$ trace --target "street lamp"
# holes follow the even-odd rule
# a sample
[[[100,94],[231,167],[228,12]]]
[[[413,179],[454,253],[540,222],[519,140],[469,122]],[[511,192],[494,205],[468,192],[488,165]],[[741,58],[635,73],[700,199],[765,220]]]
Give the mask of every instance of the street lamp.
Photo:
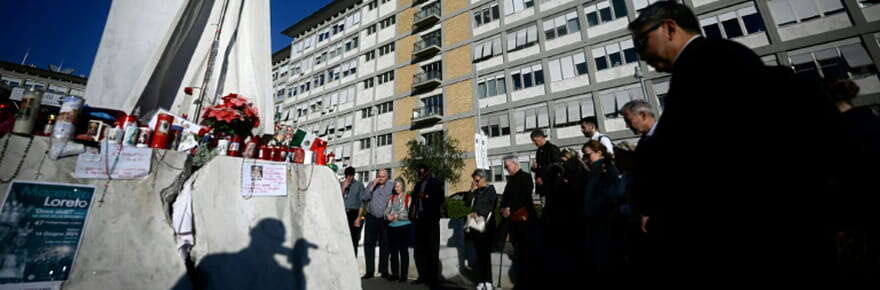
[[[643,73],[641,71],[640,65],[637,65],[634,69],[634,77],[638,79],[640,83],[643,93],[647,101],[648,95],[648,94],[644,77]],[[656,95],[654,96],[655,102],[655,106],[657,107],[656,112],[658,113],[660,112],[659,107],[660,102],[658,97]]]

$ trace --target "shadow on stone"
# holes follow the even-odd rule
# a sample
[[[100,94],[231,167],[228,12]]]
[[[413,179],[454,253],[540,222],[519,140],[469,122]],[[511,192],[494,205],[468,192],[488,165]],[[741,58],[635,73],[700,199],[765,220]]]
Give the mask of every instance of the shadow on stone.
[[[247,248],[235,253],[212,254],[205,257],[186,275],[180,278],[172,290],[194,289],[273,289],[306,290],[306,278],[304,274],[304,268],[311,262],[308,253],[309,249],[317,249],[318,247],[304,239],[297,240],[292,249],[282,246],[286,240],[286,231],[282,222],[273,218],[262,219],[250,232],[251,241]],[[291,269],[279,264],[275,257],[279,255],[285,257],[290,264]]]

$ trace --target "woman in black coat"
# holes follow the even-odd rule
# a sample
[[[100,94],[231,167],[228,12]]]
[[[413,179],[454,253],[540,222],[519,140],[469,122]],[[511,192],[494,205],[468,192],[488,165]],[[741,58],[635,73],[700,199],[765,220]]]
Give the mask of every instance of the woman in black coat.
[[[583,152],[587,160],[591,161],[590,171],[584,191],[583,202],[583,218],[586,224],[586,241],[588,269],[595,273],[599,279],[613,279],[612,275],[621,262],[621,258],[617,250],[621,241],[615,241],[612,237],[611,227],[615,204],[614,199],[619,180],[619,173],[612,161],[613,157],[607,152],[605,147],[597,141],[593,140],[584,145]]]
[[[483,232],[468,228],[466,236],[474,243],[477,257],[477,281],[478,289],[492,289],[492,284],[491,263],[490,258],[492,247],[493,236],[495,225],[495,210],[497,202],[497,194],[493,185],[486,185],[486,174],[484,170],[478,169],[473,172],[472,176],[473,180],[470,192],[472,197],[470,205],[471,211],[469,218],[483,217],[487,223]]]

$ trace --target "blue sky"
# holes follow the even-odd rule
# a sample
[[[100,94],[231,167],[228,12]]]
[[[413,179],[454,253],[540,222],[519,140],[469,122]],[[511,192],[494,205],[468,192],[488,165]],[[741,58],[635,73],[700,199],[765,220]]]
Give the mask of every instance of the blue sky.
[[[4,29],[0,36],[0,60],[9,62],[20,63],[25,54],[29,50],[27,63],[36,65],[41,68],[46,68],[52,64],[75,69],[75,73],[88,75],[98,47],[110,7],[110,0],[0,0],[0,15]],[[273,52],[288,45],[291,39],[280,32],[332,1],[330,0],[273,0],[271,4],[271,35]]]

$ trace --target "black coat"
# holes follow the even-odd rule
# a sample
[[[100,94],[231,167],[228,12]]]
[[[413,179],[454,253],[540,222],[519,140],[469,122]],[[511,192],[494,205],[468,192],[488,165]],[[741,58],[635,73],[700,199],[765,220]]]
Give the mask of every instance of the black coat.
[[[487,227],[493,227],[495,223],[496,217],[495,211],[498,199],[496,190],[493,185],[487,185],[486,187],[480,188],[474,191],[470,205],[471,205],[471,211],[474,212],[483,217],[489,217],[487,223]],[[491,212],[492,216],[488,216]]]
[[[536,178],[541,178],[544,185],[536,185],[536,193],[542,196],[546,196],[552,188],[552,184],[555,182],[554,177],[551,171],[553,164],[559,164],[561,153],[559,148],[548,141],[543,146],[538,148],[536,154],[536,162],[537,167],[534,172]]]
[[[745,46],[729,40],[711,40],[700,37],[685,47],[674,64],[665,108],[645,153],[650,163],[642,173],[638,186],[642,192],[641,205],[643,209],[663,216],[669,249],[663,252],[675,254],[674,260],[695,275],[708,277],[728,275],[723,271],[709,270],[736,265],[748,265],[753,279],[786,279],[786,275],[778,275],[778,268],[807,277],[822,269],[816,263],[820,260],[815,254],[826,251],[819,247],[819,214],[827,211],[817,206],[817,172],[809,148],[816,149],[813,142],[807,142],[809,124],[795,124],[792,120],[804,120],[806,111],[798,109],[799,103],[812,102],[804,86],[795,86],[772,78],[760,58]]]
[[[533,220],[537,217],[532,196],[532,190],[534,186],[531,175],[522,170],[519,170],[508,180],[503,193],[500,207],[503,208],[509,207],[512,215],[517,209],[526,208],[529,216],[528,219]]]
[[[419,181],[413,189],[416,197],[412,200],[413,205],[412,206],[419,209],[418,219],[415,222],[436,222],[440,220],[442,206],[445,200],[445,195],[443,191],[443,184],[438,178],[430,177],[425,180]],[[426,183],[424,192],[421,191],[423,183]]]
[[[619,182],[619,172],[612,162],[607,159],[600,159],[590,165],[590,173],[587,179],[583,197],[583,215],[587,217],[608,217],[614,209],[614,191]]]

